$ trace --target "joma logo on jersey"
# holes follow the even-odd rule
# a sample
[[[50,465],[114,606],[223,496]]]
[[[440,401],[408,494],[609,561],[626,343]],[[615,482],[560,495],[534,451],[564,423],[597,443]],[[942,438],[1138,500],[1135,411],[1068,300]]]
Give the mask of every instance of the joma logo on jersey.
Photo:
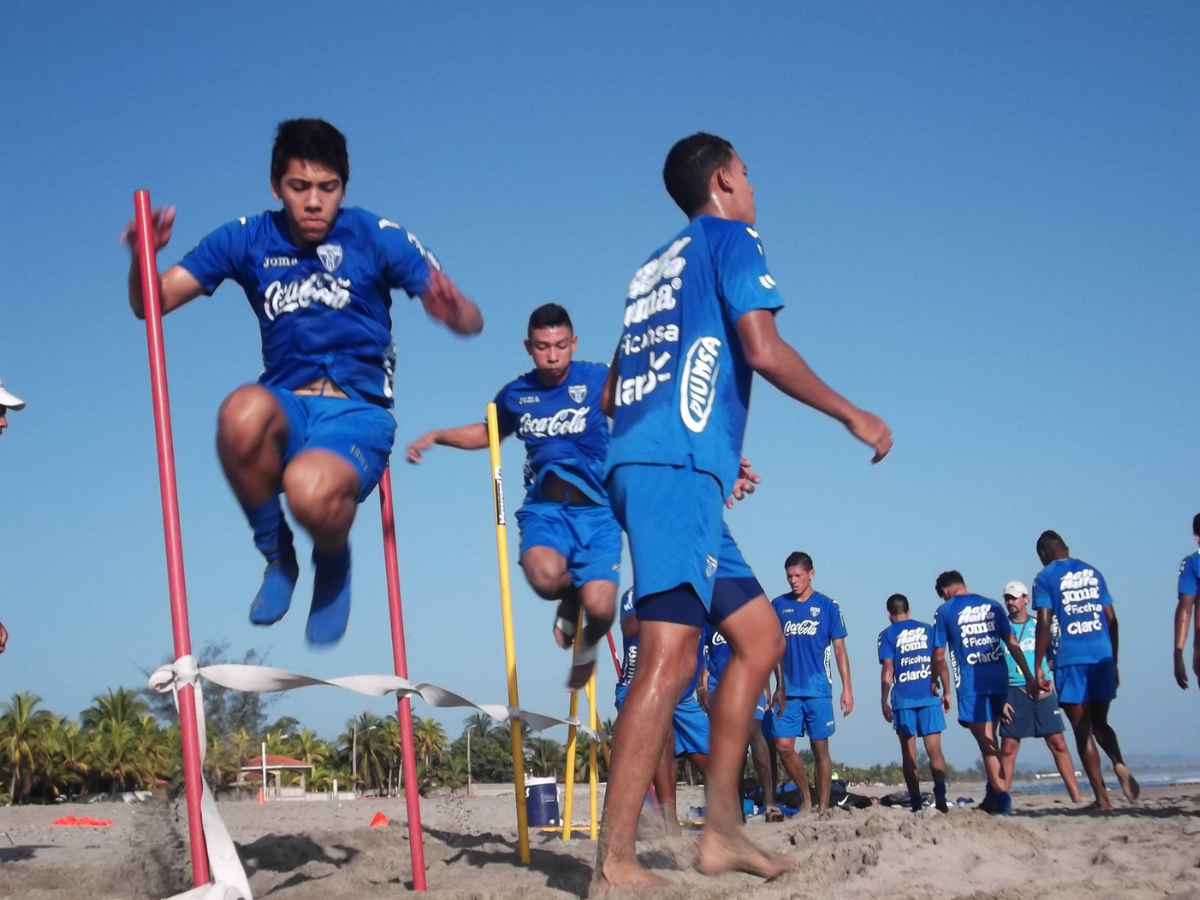
[[[263,261],[263,268],[268,268],[291,267],[298,264],[298,258],[289,256],[268,256]]]
[[[587,426],[587,416],[590,411],[590,406],[576,409],[572,408],[563,409],[551,416],[536,418],[527,412],[520,417],[518,431],[520,435],[539,438],[554,437],[583,433]]]
[[[291,313],[317,303],[336,309],[343,309],[351,300],[349,289],[351,281],[345,278],[336,278],[328,273],[318,272],[301,281],[295,281],[284,284],[280,281],[275,281],[267,287],[264,293],[264,310],[269,320],[274,321],[280,314]]]
[[[680,415],[685,426],[694,433],[701,433],[705,429],[714,404],[716,384],[720,369],[718,357],[722,342],[714,336],[701,336],[695,340],[687,352],[680,380]]]
[[[518,405],[528,405],[540,402],[540,397],[536,395],[527,395],[518,397]]]
[[[316,252],[318,257],[327,271],[332,273],[339,267],[342,262],[344,257],[342,248],[340,244],[325,244],[317,247]]]

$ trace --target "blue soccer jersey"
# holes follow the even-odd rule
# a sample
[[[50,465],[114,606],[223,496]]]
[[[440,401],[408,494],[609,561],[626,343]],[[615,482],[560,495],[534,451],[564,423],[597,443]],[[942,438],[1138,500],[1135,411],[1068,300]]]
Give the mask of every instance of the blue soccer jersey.
[[[953,657],[955,687],[960,695],[1006,695],[1008,684],[1005,643],[1012,630],[1005,609],[999,602],[973,594],[960,594],[943,603],[937,610],[934,623],[934,648],[948,647]]]
[[[1189,596],[1196,597],[1200,588],[1200,551],[1186,556],[1181,563],[1178,582],[1178,593]]]
[[[891,695],[891,705],[893,709],[914,709],[940,704],[940,698],[931,692],[931,683],[933,679],[932,656],[934,645],[934,627],[918,621],[908,619],[893,623],[881,632],[878,639],[878,655],[880,663],[891,660],[893,664],[893,685]]]
[[[742,315],[754,310],[775,310],[782,305],[766,263],[757,231],[743,222],[700,215],[637,270],[627,291],[623,333],[618,347],[613,438],[608,458],[608,470],[627,462],[690,466],[714,476],[727,496],[737,478],[753,373],[745,359],[735,325]]]
[[[832,697],[832,671],[831,666],[832,642],[848,635],[838,603],[818,592],[804,600],[797,599],[791,592],[772,600],[772,604],[779,618],[785,639],[785,648],[782,660],[786,695],[790,697]]]
[[[528,501],[538,502],[543,478],[551,472],[577,487],[596,503],[607,503],[607,497],[603,487],[604,466],[609,442],[609,426],[600,405],[608,370],[606,364],[572,361],[566,380],[554,386],[544,385],[535,369],[507,384],[495,397],[500,436],[515,434],[526,446],[525,482]]]
[[[263,365],[260,383],[291,390],[328,376],[350,396],[391,408],[395,351],[391,333],[391,289],[401,289],[411,297],[425,291],[432,267],[441,268],[433,256],[399,225],[357,208],[342,208],[326,240],[317,246],[297,247],[290,238],[285,214],[281,210],[238,219],[207,235],[179,264],[196,278],[207,295],[228,278],[241,285],[260,324]]]
[[[710,679],[714,684],[719,681],[732,654],[732,650],[723,634],[718,630],[710,625],[706,625],[704,635],[707,654],[707,669]]]
[[[1032,598],[1035,609],[1050,609],[1058,626],[1058,641],[1054,665],[1061,667],[1093,664],[1114,658],[1105,608],[1113,603],[1101,573],[1086,563],[1072,558],[1052,561],[1035,577]]]

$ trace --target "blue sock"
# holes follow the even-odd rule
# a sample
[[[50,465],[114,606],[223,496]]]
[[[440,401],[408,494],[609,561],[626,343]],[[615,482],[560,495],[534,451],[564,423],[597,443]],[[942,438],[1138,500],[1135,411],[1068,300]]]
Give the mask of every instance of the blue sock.
[[[944,782],[935,782],[933,791],[935,800],[935,806],[939,811],[946,812],[948,808],[946,797],[946,790]]]
[[[910,791],[910,803],[911,809],[915,812],[919,812],[923,807],[922,795],[918,792],[914,793]]]
[[[335,644],[343,635],[347,625],[350,607],[350,550],[348,545],[341,552],[332,556],[324,556],[314,549],[312,557],[315,567],[313,595],[306,631],[307,640],[313,644]]]
[[[298,569],[292,541],[292,534],[284,519],[279,498],[277,494],[256,507],[242,506],[254,533],[255,544],[267,561],[263,582],[250,607],[250,619],[253,624],[269,625],[279,620],[289,609],[293,591],[298,577]]]

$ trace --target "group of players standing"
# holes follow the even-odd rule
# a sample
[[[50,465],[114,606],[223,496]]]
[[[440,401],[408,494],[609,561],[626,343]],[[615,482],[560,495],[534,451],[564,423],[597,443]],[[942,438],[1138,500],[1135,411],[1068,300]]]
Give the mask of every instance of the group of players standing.
[[[573,360],[577,339],[567,311],[555,303],[539,307],[530,317],[525,345],[535,368],[501,388],[495,399],[501,436],[515,435],[526,445],[525,501],[518,514],[521,565],[534,592],[556,603],[553,632],[560,647],[576,647],[567,687],[582,688],[595,665],[596,649],[615,619],[622,530],[628,538],[635,581],[622,610],[627,653],[593,887],[639,887],[663,881],[639,865],[634,851],[637,821],[651,780],[691,745],[672,723],[681,699],[707,714],[706,823],[696,864],[707,875],[735,869],[771,878],[792,865],[789,857],[755,848],[741,828],[740,780],[748,744],[762,769],[773,745],[810,806],[812,802],[793,742],[802,734],[813,740],[819,809],[829,803],[829,736],[834,732],[829,651],[842,675],[841,713],[854,708],[843,622],[837,604],[812,589],[813,563],[804,553],[786,560],[790,593],[769,602],[722,520],[724,509],[753,491],[759,479],[740,453],[755,372],[788,396],[838,420],[881,461],[893,445],[887,424],[829,389],[779,335],[774,318],[782,305],[755,224],[755,202],[744,162],[727,140],[701,132],[677,142],[663,164],[665,186],[689,223],[637,268],[624,297],[622,334],[611,366]],[[306,635],[315,644],[336,642],[345,631],[350,608],[350,524],[387,466],[393,443],[391,289],[419,297],[428,315],[463,336],[480,332],[484,319],[417,239],[392,220],[341,205],[350,173],[345,138],[324,120],[281,122],[271,156],[271,188],[283,209],[232,222],[212,233],[159,279],[164,314],[232,279],[242,286],[260,324],[264,369],[257,383],[236,389],[220,407],[217,441],[220,460],[268,565],[249,614],[254,624],[269,625],[287,613],[300,569],[280,497],[313,540],[314,588]],[[1043,672],[1052,621],[1061,623],[1054,674],[1078,738],[1091,733],[1120,762],[1106,714],[1116,678],[1116,621],[1099,573],[1069,558],[1061,541],[1049,544],[1033,599],[1038,612],[1035,659],[1027,660],[1000,604],[971,595],[956,572],[938,577],[938,592],[946,601],[931,627],[910,619],[905,598],[888,598],[892,626],[880,636],[885,716],[895,721],[915,795],[914,740],[922,736],[936,765],[942,708],[950,709],[945,647],[952,648],[960,718],[976,735],[989,767],[989,808],[1007,808],[1005,771],[996,748],[995,724],[1024,702],[1008,690],[1007,645],[1032,703],[1046,704]],[[406,448],[412,464],[434,445],[480,450],[488,444],[486,424],[477,422],[423,434]],[[174,209],[155,211],[156,248],[170,240]],[[130,268],[129,300],[136,315],[145,314],[136,262]],[[1096,765],[1097,801],[1106,802]],[[945,804],[935,765],[935,793]],[[587,625],[575,633],[581,608]],[[131,222],[124,239],[138,239]]]

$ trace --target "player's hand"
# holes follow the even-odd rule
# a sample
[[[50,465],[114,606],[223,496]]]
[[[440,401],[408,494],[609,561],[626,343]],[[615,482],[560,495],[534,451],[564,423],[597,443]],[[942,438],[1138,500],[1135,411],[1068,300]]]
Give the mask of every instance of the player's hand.
[[[885,699],[882,704],[882,712],[883,716],[888,723],[893,723],[893,712],[889,703]]]
[[[1114,662],[1114,670],[1115,685],[1118,689],[1120,685],[1120,676],[1119,665]]]
[[[1024,690],[1027,695],[1032,701],[1037,702],[1040,698],[1042,693],[1042,689],[1036,681],[1031,681],[1026,683]]]
[[[704,711],[707,713],[709,712],[709,694],[706,685],[701,683],[697,685],[696,692],[696,697],[698,702]]]
[[[430,277],[421,298],[424,309],[429,316],[444,324],[457,334],[464,335],[476,334],[483,329],[482,317],[477,306],[465,297],[449,277],[437,269],[430,267]]]
[[[948,693],[942,695],[941,700],[944,713],[949,713],[951,710],[951,702],[950,697]]]
[[[1200,685],[1200,640],[1198,640],[1195,647],[1193,655],[1193,662],[1192,669],[1198,680],[1198,685]]]
[[[761,482],[761,477],[751,470],[752,463],[743,457],[740,462],[739,476],[735,482],[731,496],[726,500],[726,507],[732,509],[736,500],[740,501],[755,491],[755,486]]]
[[[1005,703],[1002,713],[1001,721],[1005,724],[1011,723],[1014,713],[1014,709],[1010,704]]]
[[[1187,669],[1183,657],[1183,649],[1177,648],[1174,653],[1174,667],[1175,679],[1179,687],[1184,690],[1188,690],[1189,684]]]
[[[840,705],[843,717],[849,716],[852,712],[854,708],[854,701],[852,691],[848,688],[844,688],[840,696]]]
[[[774,695],[772,703],[778,713],[781,714],[786,710],[787,702],[786,695],[783,690],[777,690]]]
[[[870,460],[873,464],[881,461],[891,450],[893,443],[890,429],[881,418],[863,410],[858,410],[845,425],[852,435],[875,450],[875,456]]]
[[[156,251],[166,246],[170,239],[176,215],[176,209],[173,205],[167,207],[154,209],[151,214]],[[133,253],[138,252],[137,239],[138,239],[136,217],[131,217],[128,221],[124,230],[119,237],[119,242],[128,244]]]
[[[423,461],[422,453],[436,444],[437,436],[437,431],[432,431],[424,434],[409,444],[406,449],[406,459],[411,464],[419,464]]]
[[[0,627],[0,653],[3,653],[5,649],[8,637],[8,633],[1,624]]]
[[[1043,668],[1039,666],[1035,669],[1035,679],[1040,689],[1045,693],[1049,693],[1052,688],[1050,679]]]

